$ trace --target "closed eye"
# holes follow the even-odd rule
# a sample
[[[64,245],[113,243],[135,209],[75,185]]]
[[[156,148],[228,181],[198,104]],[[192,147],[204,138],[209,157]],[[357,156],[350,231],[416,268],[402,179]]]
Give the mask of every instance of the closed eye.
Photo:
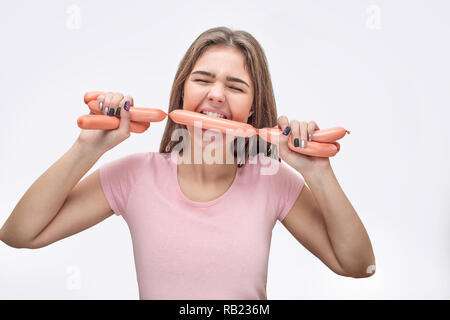
[[[206,80],[200,79],[195,79],[194,81],[209,83],[211,82]],[[229,88],[240,91],[240,92],[244,92],[244,90],[242,90],[242,89],[230,86],[229,87]]]
[[[230,86],[231,89],[234,89],[240,91],[241,92],[245,92],[243,90],[239,88],[233,87]]]

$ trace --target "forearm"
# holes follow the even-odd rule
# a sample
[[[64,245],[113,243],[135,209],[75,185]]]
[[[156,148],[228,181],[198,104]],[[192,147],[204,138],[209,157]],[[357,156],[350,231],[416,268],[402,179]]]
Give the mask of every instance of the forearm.
[[[351,275],[365,276],[369,267],[371,271],[375,265],[375,259],[371,243],[368,235],[358,215],[344,193],[337,180],[330,165],[329,167],[312,170],[305,174],[302,174],[320,208],[324,218],[331,243],[337,258],[342,268]]]
[[[101,156],[101,154],[89,149],[76,141],[69,150],[38,178],[25,193],[17,204],[2,228],[0,234],[0,240],[12,246],[23,247],[38,235],[51,221],[57,214],[70,192],[74,187],[96,162]]]

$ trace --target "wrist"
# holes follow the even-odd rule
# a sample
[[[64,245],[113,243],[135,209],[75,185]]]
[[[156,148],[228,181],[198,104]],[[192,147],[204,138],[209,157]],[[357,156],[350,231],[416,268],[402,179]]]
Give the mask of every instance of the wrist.
[[[331,165],[329,162],[328,157],[326,160],[319,163],[311,163],[308,167],[307,169],[303,169],[303,170],[299,172],[306,178],[304,179],[319,179],[324,177],[328,175],[333,172]]]
[[[87,144],[77,139],[74,143],[71,148],[73,150],[78,154],[82,156],[86,156],[92,158],[96,160],[100,158],[106,151],[100,150],[96,148],[89,144]]]
[[[332,169],[331,166],[329,158],[319,157],[315,157],[304,162],[301,158],[301,161],[297,161],[292,162],[291,166],[302,174],[307,172],[318,173]]]

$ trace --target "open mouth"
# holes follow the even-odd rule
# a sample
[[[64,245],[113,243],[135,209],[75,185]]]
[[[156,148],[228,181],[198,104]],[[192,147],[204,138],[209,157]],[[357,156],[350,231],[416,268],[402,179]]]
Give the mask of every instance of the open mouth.
[[[229,118],[223,111],[219,111],[222,113],[212,111],[207,109],[206,110],[196,111],[199,113],[206,115],[210,117],[214,117],[215,118],[228,120]],[[214,125],[212,129],[210,126],[209,126],[205,124],[201,126],[201,131],[203,136],[208,130],[209,130],[217,132],[222,132],[222,130],[214,128]]]
[[[201,113],[206,115],[219,118],[223,119],[227,119],[228,118],[224,115],[218,113],[207,111],[201,111]]]

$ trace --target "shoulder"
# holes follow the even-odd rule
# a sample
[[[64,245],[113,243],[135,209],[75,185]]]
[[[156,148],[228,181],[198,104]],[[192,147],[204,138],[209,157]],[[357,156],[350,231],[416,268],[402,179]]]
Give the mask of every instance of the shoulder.
[[[133,168],[139,165],[148,160],[149,154],[148,156],[148,152],[138,152],[140,153],[135,153],[123,156],[119,158],[115,159],[109,162],[119,165],[124,166],[128,168]]]
[[[105,164],[100,167],[100,172],[107,172],[117,174],[124,174],[139,170],[141,168],[150,160],[150,156],[148,152],[139,152],[123,156],[119,158],[106,160]]]
[[[172,159],[172,157],[171,153],[151,152],[147,152],[146,155],[146,161],[152,165],[156,167],[156,166],[161,167],[170,167],[171,163],[174,164],[176,163],[176,160]]]
[[[157,152],[139,152],[131,154],[119,158],[113,161],[127,162],[131,165],[137,164],[150,161],[155,162],[167,161],[167,159],[170,159],[170,154]]]
[[[126,182],[131,184],[144,181],[152,181],[151,177],[157,177],[161,175],[166,175],[170,168],[170,156],[165,155],[158,152],[139,152],[137,153],[130,154],[107,162],[100,167],[100,177],[104,180],[111,180]]]

